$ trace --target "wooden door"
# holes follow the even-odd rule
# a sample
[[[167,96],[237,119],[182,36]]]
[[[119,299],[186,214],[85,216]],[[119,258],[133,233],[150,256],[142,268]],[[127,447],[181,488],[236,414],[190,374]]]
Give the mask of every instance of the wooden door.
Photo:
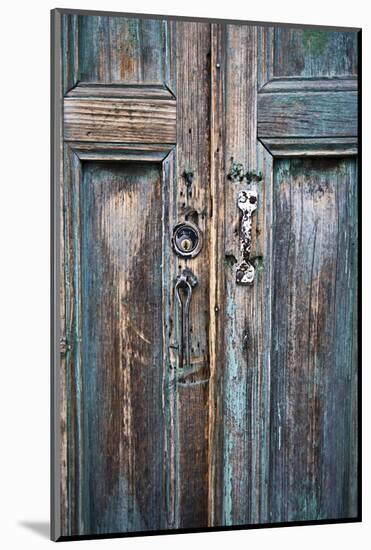
[[[357,228],[357,31],[334,31],[137,17],[58,10],[53,12],[55,90],[54,123],[55,262],[55,304],[54,347],[53,538],[272,523],[357,518],[357,340],[356,336]],[[236,283],[236,267],[240,260],[241,219],[236,196],[245,189],[257,194],[257,207],[252,216],[250,261],[256,270],[252,285]],[[197,278],[189,310],[190,362],[181,368],[179,360],[182,343],[180,307],[174,289],[179,276],[187,267]],[[200,228],[203,248],[196,257],[185,259],[173,253],[172,236],[174,227],[185,220]]]

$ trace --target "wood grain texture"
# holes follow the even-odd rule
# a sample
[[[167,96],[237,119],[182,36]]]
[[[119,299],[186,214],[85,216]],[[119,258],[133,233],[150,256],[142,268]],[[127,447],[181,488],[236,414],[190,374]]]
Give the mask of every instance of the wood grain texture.
[[[82,424],[81,390],[82,386],[81,371],[81,354],[80,350],[81,334],[80,263],[79,233],[80,223],[79,198],[80,194],[81,168],[79,160],[70,148],[65,145],[64,150],[62,180],[63,189],[62,200],[62,210],[63,216],[61,225],[63,229],[63,279],[65,287],[61,298],[64,302],[61,306],[65,313],[65,323],[61,332],[66,342],[66,353],[64,359],[62,374],[63,378],[62,384],[66,398],[66,406],[64,415],[61,419],[62,441],[64,440],[66,449],[63,459],[66,461],[65,472],[66,477],[61,476],[61,488],[62,500],[66,506],[64,520],[61,526],[61,534],[68,535],[79,533],[83,531],[83,524],[82,513],[83,509],[81,456]]]
[[[357,431],[356,401],[354,397],[356,378],[353,361],[356,344],[354,339],[355,313],[357,212],[356,165],[352,160],[309,160],[282,160],[275,163],[273,226],[273,288],[272,292],[271,403],[269,505],[271,521],[292,521],[356,516],[356,488],[353,481],[357,462],[354,438]]]
[[[210,409],[214,407],[211,445],[218,447],[211,452],[211,472],[212,517],[215,525],[229,525],[316,519],[326,517],[355,517],[357,513],[356,391],[355,326],[355,261],[356,164],[350,160],[299,160],[275,161],[256,139],[260,108],[256,84],[265,83],[271,78],[273,51],[273,29],[240,27],[234,25],[227,27],[224,91],[221,101],[225,100],[225,161],[227,168],[232,158],[244,164],[245,170],[263,173],[263,181],[257,184],[258,198],[257,216],[253,221],[253,251],[258,267],[253,287],[237,287],[235,281],[234,265],[239,256],[239,218],[236,204],[237,192],[248,184],[225,181],[225,245],[225,291],[222,308],[224,325],[224,354],[213,375]],[[332,141],[316,137],[309,131],[305,140],[291,137],[284,128],[278,137],[266,139],[276,154],[317,156],[349,153],[349,139],[337,138]],[[296,288],[294,276],[308,286],[312,267],[303,263],[303,258],[281,257],[281,247],[301,238],[302,254],[308,254],[311,249],[299,234],[310,240],[312,219],[322,220],[321,246],[316,251],[318,275],[316,279],[318,294],[311,296],[308,287]],[[295,188],[291,194],[298,197],[295,203],[281,211],[277,194],[277,173],[283,165],[285,174]],[[308,91],[313,82],[286,80],[279,92],[296,89],[296,96]],[[326,290],[337,277],[341,278],[344,297],[340,300]],[[344,85],[344,79],[340,82],[314,82],[316,89],[330,92]],[[332,359],[337,355],[335,340],[342,343],[344,356],[341,367],[335,367]],[[300,342],[306,334],[301,323],[311,323],[311,339],[309,347]],[[320,266],[326,255],[331,265],[321,282]],[[295,116],[296,104],[294,99],[287,104],[286,119]],[[307,202],[298,199],[301,177],[305,181]],[[287,315],[291,335],[283,322],[286,302],[294,305]],[[340,241],[345,245],[346,263],[340,262]],[[292,229],[289,212],[295,212],[297,232]],[[342,338],[336,331],[329,335],[335,324],[347,333]],[[312,370],[302,372],[304,355]],[[333,384],[334,392],[329,403],[325,397]],[[344,401],[345,379],[351,387]],[[353,89],[355,82],[346,80],[346,89]],[[348,373],[335,379],[342,368]],[[312,202],[317,194],[320,208]],[[287,413],[283,422],[282,405]],[[222,455],[217,442],[222,440]],[[319,369],[313,375],[313,364]],[[317,392],[313,398],[313,386]]]
[[[165,142],[170,134],[152,133],[153,139],[141,136],[138,123],[134,138],[128,143],[122,131],[117,142],[104,132],[84,142],[78,132],[65,148],[62,200],[63,290],[61,297],[63,348],[61,395],[64,401],[61,413],[61,536],[166,528],[172,525],[166,508],[171,476],[167,452],[166,429],[162,419],[167,418],[164,379],[167,352],[162,344],[169,326],[169,318],[164,315],[162,305],[166,300],[160,268],[165,264],[161,252],[169,247],[170,238],[162,239],[166,225],[166,198],[169,194],[169,178],[173,176],[172,164],[167,158],[173,146]],[[105,22],[95,17],[62,15],[62,63],[63,91],[67,102],[102,101],[109,110],[118,101],[135,106],[135,102],[152,102],[152,113],[161,119],[161,106],[169,101],[173,130],[175,126],[175,100],[167,85],[174,85],[168,38],[161,48],[161,70],[166,77],[160,84],[155,84],[152,47],[141,53],[142,75],[138,84],[132,74],[123,83],[112,68],[107,72],[107,59],[91,45],[81,44],[91,32],[81,33],[81,27],[105,29]],[[85,78],[99,81],[79,83],[86,47],[91,48],[91,73]],[[99,115],[93,116],[88,106],[92,128],[100,127]],[[142,27],[156,33],[159,26],[156,22]],[[97,48],[106,51],[103,37]],[[159,25],[166,36],[168,23]],[[152,42],[146,30],[145,44]],[[148,318],[147,328],[140,326]]]
[[[80,160],[109,160],[113,161],[118,160],[127,161],[150,162],[163,162],[174,147],[169,144],[164,144],[156,143],[152,144],[142,143],[112,143],[90,142],[73,142],[69,142],[69,147],[73,150]]]
[[[270,153],[274,157],[314,157],[351,156],[358,155],[358,136],[353,137],[332,137],[310,138],[289,138],[285,137],[267,138],[260,138],[259,140]]]
[[[175,446],[177,475],[177,527],[206,527],[208,523],[208,415],[209,373],[208,340],[209,312],[209,268],[208,249],[210,209],[210,110],[210,24],[176,22],[177,121],[176,176],[173,204],[177,221],[190,220],[197,224],[203,233],[205,245],[199,256],[192,260],[177,259],[175,263],[178,270],[187,265],[197,276],[199,283],[193,294],[190,312],[191,350],[191,368],[178,369],[176,383],[177,446]],[[193,173],[192,184],[188,186],[183,173]],[[179,346],[179,316],[174,319]]]
[[[81,227],[82,349],[84,469],[84,530],[90,533],[102,533],[163,528],[164,524],[163,479],[163,416],[161,395],[163,370],[162,363],[161,256],[162,240],[153,240],[152,235],[161,233],[161,170],[159,165],[103,162],[84,163],[81,197]]]
[[[356,91],[332,92],[308,92],[269,93],[259,94],[258,105],[258,137],[276,137],[280,136],[289,137],[342,137],[357,136],[357,95]]]
[[[79,36],[79,80],[92,82],[161,83],[166,82],[169,77],[168,69],[170,52],[168,47],[167,22],[158,20],[103,16],[80,16],[78,20]]]
[[[65,94],[65,97],[102,98],[110,98],[143,99],[161,99],[165,100],[174,99],[174,96],[168,88],[164,85],[136,84],[128,85],[120,83],[121,84],[107,84],[103,85],[86,82],[80,82]]]
[[[61,15],[62,33],[62,50],[64,58],[63,93],[67,92],[79,82],[112,84],[117,83],[133,84],[140,83],[166,85],[175,91],[174,66],[172,48],[172,39],[169,21],[134,18],[69,14],[65,12]]]
[[[62,95],[66,94],[68,90],[75,86],[80,78],[78,70],[79,70],[78,59],[78,35],[79,31],[78,26],[78,16],[75,14],[65,14],[60,16],[61,34],[61,63]]]
[[[357,239],[357,77],[357,32],[326,32],[251,25],[67,14],[61,16],[62,78],[60,96],[64,98],[64,153],[61,186],[61,312],[60,503],[61,534],[65,536],[248,525],[272,522],[354,518],[357,514]],[[246,172],[263,175],[251,184],[257,190],[258,204],[253,217],[251,260],[257,269],[253,286],[237,286],[235,266],[240,257],[240,217],[236,195],[249,184],[227,178],[232,161],[242,164]],[[180,319],[173,288],[177,276],[187,266],[199,278],[192,297],[190,314],[191,366],[179,369]],[[186,219],[197,224],[203,232],[204,245],[198,257],[185,261],[174,254],[171,247],[172,227]]]
[[[273,77],[262,86],[259,90],[260,93],[287,92],[296,92],[341,91],[357,91],[358,87],[358,80],[356,76],[350,77],[339,76],[318,78],[314,77],[304,77],[293,76],[291,77]]]
[[[224,242],[225,234],[225,211],[224,190],[226,173],[225,168],[225,88],[226,66],[226,29],[224,25],[214,24],[211,27],[211,109],[210,156],[210,199],[213,211],[210,217],[209,242],[210,273],[209,278],[209,357],[210,371],[209,392],[208,461],[208,525],[213,526],[221,523],[221,513],[223,506],[223,432],[223,401],[221,380],[223,375],[223,366],[220,359],[224,356],[224,349],[225,311],[223,306],[225,287]]]
[[[165,143],[174,144],[176,140],[176,103],[173,99],[167,100],[129,98],[85,98],[65,97],[64,102],[64,140],[69,141],[89,141],[151,143]]]
[[[267,506],[267,496],[266,492],[268,457],[267,444],[269,421],[269,395],[268,391],[269,365],[266,360],[266,343],[264,335],[269,333],[269,302],[267,295],[269,284],[269,260],[265,272],[257,272],[254,286],[244,287],[236,285],[235,263],[240,256],[239,241],[240,218],[237,203],[238,192],[247,186],[243,183],[236,183],[225,179],[224,187],[225,213],[225,245],[221,252],[224,256],[225,291],[221,307],[224,313],[224,356],[218,362],[222,414],[217,420],[222,426],[222,456],[217,457],[221,463],[223,492],[215,524],[226,525],[239,525],[265,521]],[[263,170],[264,182],[258,185],[258,210],[253,219],[252,236],[252,248],[254,256],[268,255],[269,213],[265,206],[269,199],[269,154],[256,142],[257,122],[257,82],[259,67],[257,52],[259,34],[256,27],[228,25],[226,30],[225,91],[225,165],[228,172],[232,158],[237,162],[242,162],[247,170],[257,172]],[[217,478],[216,485],[221,482]]]
[[[274,32],[274,76],[304,76],[321,77],[347,75],[357,75],[357,32],[342,32],[313,29],[293,29],[282,27],[275,27]]]

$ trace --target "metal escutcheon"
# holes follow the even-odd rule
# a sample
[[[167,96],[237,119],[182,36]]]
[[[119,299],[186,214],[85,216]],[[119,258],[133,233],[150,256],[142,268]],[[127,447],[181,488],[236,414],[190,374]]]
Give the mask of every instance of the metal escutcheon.
[[[173,230],[172,241],[172,246],[175,253],[182,258],[193,258],[197,256],[201,250],[203,240],[201,231],[194,223],[186,221],[188,222],[183,222],[176,225]]]

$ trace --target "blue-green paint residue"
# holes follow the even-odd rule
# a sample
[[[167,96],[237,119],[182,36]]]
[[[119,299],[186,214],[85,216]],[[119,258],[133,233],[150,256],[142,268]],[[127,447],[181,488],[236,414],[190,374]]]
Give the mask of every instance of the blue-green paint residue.
[[[305,29],[307,30],[303,30],[303,44],[305,49],[311,51],[312,56],[320,56],[323,52],[327,46],[329,39],[329,33],[325,31],[321,31],[309,29]]]
[[[237,343],[233,337],[228,339],[226,354],[226,364],[224,383],[224,443],[223,452],[224,474],[223,501],[223,520],[225,525],[231,525],[236,523],[233,511],[233,504],[235,500],[233,493],[234,487],[239,484],[243,484],[244,480],[237,480],[233,471],[232,460],[236,452],[239,443],[236,439],[236,434],[243,434],[246,430],[246,407],[247,401],[246,386],[243,382],[246,375],[242,372],[243,368],[239,361],[236,347]],[[236,326],[236,303],[230,291],[227,291],[226,312],[227,321],[229,328],[229,334],[234,335],[238,333]]]

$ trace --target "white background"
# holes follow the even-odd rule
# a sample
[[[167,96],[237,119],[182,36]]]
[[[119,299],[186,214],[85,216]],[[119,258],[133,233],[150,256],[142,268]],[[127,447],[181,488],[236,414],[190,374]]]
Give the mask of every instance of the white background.
[[[367,312],[371,310],[370,291],[370,245],[371,238],[370,211],[370,158],[371,154],[370,133],[370,66],[371,48],[369,32],[370,18],[365,0],[340,1],[312,0],[305,1],[263,0],[256,2],[229,0],[219,4],[214,1],[188,0],[184,2],[166,0],[144,1],[82,0],[56,3],[44,0],[31,2],[7,0],[1,7],[0,52],[1,57],[0,180],[0,308],[1,316],[0,339],[1,344],[0,421],[0,545],[5,549],[32,549],[54,544],[48,540],[49,498],[49,184],[49,10],[56,7],[136,12],[267,21],[363,27],[364,86],[363,117],[364,122],[363,149],[364,172],[363,177],[364,245],[363,262],[365,287],[363,292],[364,322],[364,362],[363,383],[364,405],[364,524],[297,527],[275,529],[77,542],[69,543],[69,547],[89,548],[124,547],[130,550],[169,548],[175,545],[180,549],[214,547],[274,549],[353,548],[371,548],[370,510],[370,417],[369,328]]]

